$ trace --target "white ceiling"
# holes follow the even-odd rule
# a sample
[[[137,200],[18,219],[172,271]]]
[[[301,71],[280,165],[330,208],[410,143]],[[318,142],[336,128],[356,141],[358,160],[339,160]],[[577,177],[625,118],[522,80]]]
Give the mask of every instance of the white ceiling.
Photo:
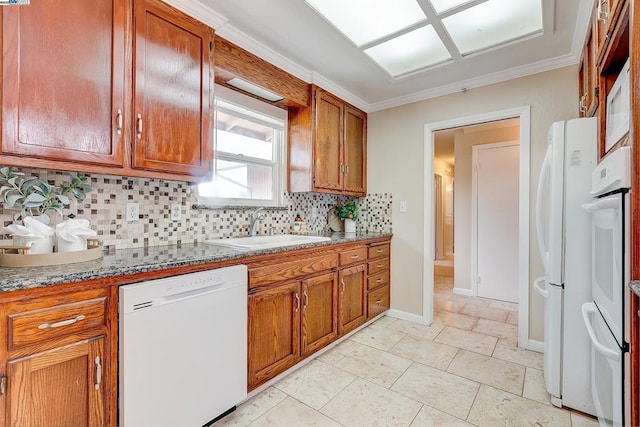
[[[368,112],[494,83],[574,64],[578,62],[594,0],[543,0],[543,34],[477,54],[458,58],[454,61],[399,79],[392,78],[302,0],[166,0],[172,4],[215,28],[217,34],[246,49],[303,80],[317,84]],[[472,0],[473,5],[485,0]]]

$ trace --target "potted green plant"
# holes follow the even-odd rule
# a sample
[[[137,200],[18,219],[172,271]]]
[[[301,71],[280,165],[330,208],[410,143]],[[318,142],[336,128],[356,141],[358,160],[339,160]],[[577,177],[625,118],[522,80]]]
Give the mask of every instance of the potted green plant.
[[[92,191],[93,187],[87,182],[87,177],[81,174],[69,173],[70,181],[63,184],[59,187],[50,184],[46,181],[35,176],[27,177],[15,167],[0,166],[0,197],[6,209],[19,211],[14,215],[14,220],[24,219],[26,217],[32,217],[45,224],[50,224],[50,214],[55,213],[63,216],[63,208],[70,203],[70,196],[80,200],[86,198],[86,193]]]
[[[359,209],[354,202],[348,202],[340,206],[336,206],[334,210],[335,214],[342,220],[344,221],[345,228],[345,232],[350,233],[355,233],[356,229],[356,224],[355,222],[358,217],[359,213]]]

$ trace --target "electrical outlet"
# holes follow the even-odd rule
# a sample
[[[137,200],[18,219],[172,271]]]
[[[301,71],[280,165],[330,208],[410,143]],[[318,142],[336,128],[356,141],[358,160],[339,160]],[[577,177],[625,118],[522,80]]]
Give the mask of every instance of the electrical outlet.
[[[126,221],[129,222],[137,221],[139,218],[139,204],[137,203],[127,203],[126,206]]]
[[[170,219],[173,221],[178,221],[182,219],[181,208],[181,204],[176,203],[172,204],[171,205]]]
[[[399,209],[400,213],[406,213],[407,211],[407,202],[405,201],[400,201],[399,204]]]

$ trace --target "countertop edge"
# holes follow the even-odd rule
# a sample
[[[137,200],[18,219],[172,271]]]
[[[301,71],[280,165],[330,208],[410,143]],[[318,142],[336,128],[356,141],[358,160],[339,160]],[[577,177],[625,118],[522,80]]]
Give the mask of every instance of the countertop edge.
[[[327,247],[358,242],[392,239],[393,233],[361,233],[354,235],[347,235],[343,233],[333,233],[329,241],[311,243],[277,248],[253,250],[245,250],[217,247],[199,243],[184,245],[171,245],[141,248],[123,249],[104,255],[100,260],[58,266],[23,268],[0,268],[0,295],[17,291],[27,290],[113,278],[130,276],[142,273],[160,272],[166,270],[192,267],[206,264],[232,262],[238,260],[292,251]]]

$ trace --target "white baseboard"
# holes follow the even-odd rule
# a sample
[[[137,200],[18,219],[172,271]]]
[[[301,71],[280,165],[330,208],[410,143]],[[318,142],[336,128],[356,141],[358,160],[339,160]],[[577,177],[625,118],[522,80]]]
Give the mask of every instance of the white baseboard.
[[[453,293],[459,295],[469,296],[473,296],[473,291],[469,289],[459,288],[455,288],[454,286],[453,291]]]
[[[386,313],[387,316],[399,319],[413,322],[425,325],[427,324],[423,316],[394,309],[389,309]]]
[[[524,343],[521,347],[528,350],[535,351],[540,353],[544,353],[544,342],[530,339],[528,341]]]

